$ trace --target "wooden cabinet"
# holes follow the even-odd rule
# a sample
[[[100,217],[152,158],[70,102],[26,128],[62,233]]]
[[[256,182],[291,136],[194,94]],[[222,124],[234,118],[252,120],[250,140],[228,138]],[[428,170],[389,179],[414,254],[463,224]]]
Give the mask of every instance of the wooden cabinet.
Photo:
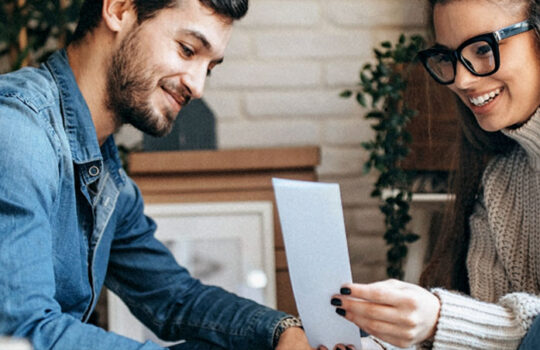
[[[406,127],[412,136],[411,153],[401,164],[404,169],[409,170],[448,171],[453,169],[452,161],[457,150],[457,144],[459,124],[458,118],[459,114],[455,96],[448,88],[435,82],[429,75],[421,64],[415,64],[407,77],[408,85],[404,95],[404,100],[409,107],[419,112]]]
[[[297,314],[289,277],[281,231],[271,180],[274,177],[311,181],[317,181],[315,169],[320,161],[320,150],[316,147],[300,147],[296,148],[246,149],[206,151],[188,151],[133,153],[129,157],[129,174],[140,188],[146,203],[224,202],[235,201],[271,201],[273,204],[277,302],[278,308],[288,313]]]

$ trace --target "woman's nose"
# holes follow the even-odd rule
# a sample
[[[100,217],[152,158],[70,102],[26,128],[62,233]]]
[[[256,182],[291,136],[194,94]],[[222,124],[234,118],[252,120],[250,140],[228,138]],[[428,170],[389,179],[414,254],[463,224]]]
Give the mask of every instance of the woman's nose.
[[[456,88],[461,90],[465,90],[469,88],[479,77],[478,77],[473,74],[466,68],[462,62],[458,62],[456,66],[456,73],[454,82],[452,85]]]

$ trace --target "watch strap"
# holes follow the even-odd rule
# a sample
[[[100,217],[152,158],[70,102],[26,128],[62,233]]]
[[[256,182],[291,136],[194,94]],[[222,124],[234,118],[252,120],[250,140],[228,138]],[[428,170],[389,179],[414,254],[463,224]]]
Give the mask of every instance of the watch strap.
[[[280,337],[286,329],[293,327],[298,327],[303,329],[302,323],[301,320],[293,316],[288,316],[288,317],[281,319],[277,326],[276,326],[273,337],[273,347],[274,349],[277,345],[279,341]]]

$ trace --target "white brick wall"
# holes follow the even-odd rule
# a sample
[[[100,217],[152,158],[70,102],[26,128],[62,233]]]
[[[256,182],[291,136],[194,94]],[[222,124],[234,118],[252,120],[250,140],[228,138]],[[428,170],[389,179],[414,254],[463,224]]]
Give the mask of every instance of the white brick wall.
[[[229,148],[316,145],[322,148],[322,163],[319,169],[320,181],[339,183],[341,185],[354,279],[358,281],[372,281],[385,277],[385,247],[382,238],[382,220],[377,201],[369,197],[375,175],[362,176],[362,164],[367,155],[359,144],[372,136],[368,123],[362,119],[364,110],[351,99],[345,100],[338,97],[340,91],[357,83],[359,71],[363,64],[373,60],[371,48],[385,40],[394,40],[402,33],[417,33],[423,31],[425,13],[423,0],[250,0],[250,9],[246,17],[235,26],[224,64],[215,69],[207,86],[205,99],[217,116],[218,148]]]
[[[349,0],[345,1],[326,1],[325,11],[331,23],[338,25],[355,27],[362,26],[372,27],[383,26],[396,26],[400,27],[407,26],[421,26],[425,21],[424,9],[422,0]]]
[[[363,64],[373,60],[372,48],[383,40],[394,40],[402,33],[417,33],[423,31],[425,13],[424,0],[250,0],[250,12],[243,21],[236,26],[232,42],[227,51],[225,63],[214,71],[208,90],[209,96],[207,100],[218,116],[218,145],[222,148],[317,145],[322,149],[322,163],[319,169],[320,181],[337,182],[341,185],[354,279],[358,281],[372,281],[385,278],[385,262],[386,248],[382,238],[383,224],[377,201],[369,197],[375,175],[362,176],[362,165],[367,156],[359,144],[373,135],[368,123],[362,117],[364,110],[351,99],[345,100],[338,97],[340,91],[357,83],[359,71]],[[220,102],[220,98],[229,98],[236,101]]]

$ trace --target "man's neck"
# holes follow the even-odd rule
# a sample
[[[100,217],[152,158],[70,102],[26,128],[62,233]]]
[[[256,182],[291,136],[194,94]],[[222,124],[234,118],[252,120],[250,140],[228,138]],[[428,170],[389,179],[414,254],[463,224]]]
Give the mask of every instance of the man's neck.
[[[82,42],[75,45],[69,45],[67,49],[68,59],[77,83],[90,111],[97,135],[97,138],[100,145],[121,126],[110,109],[107,108],[106,97],[107,68],[108,51],[110,46],[106,45],[97,45],[90,34]]]

